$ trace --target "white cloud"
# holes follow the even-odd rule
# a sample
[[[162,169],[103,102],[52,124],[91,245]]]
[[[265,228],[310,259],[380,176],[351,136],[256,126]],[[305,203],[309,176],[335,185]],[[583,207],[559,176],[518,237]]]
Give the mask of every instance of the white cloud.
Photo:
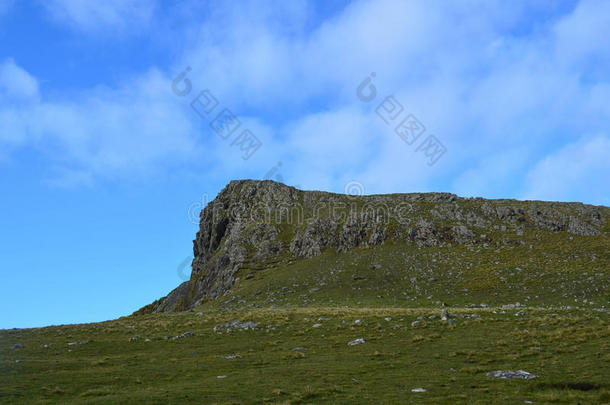
[[[121,32],[127,30],[137,30],[143,26],[147,26],[151,20],[156,6],[156,0],[107,0],[101,1],[79,0],[47,0],[42,3],[51,17],[58,22],[86,32],[98,32],[102,30],[111,33]]]
[[[9,58],[0,63],[0,96],[4,98],[21,100],[26,99],[37,99],[39,95],[38,83],[36,79],[23,69],[16,64],[13,59]]]
[[[131,175],[150,175],[195,159],[201,153],[202,143],[190,120],[188,106],[183,104],[171,92],[170,81],[157,71],[152,70],[138,79],[115,88],[97,88],[82,93],[69,101],[38,101],[23,105],[9,104],[0,106],[0,141],[10,145],[27,141],[57,165],[64,165],[53,171],[61,178],[50,179],[51,184],[71,184],[90,183],[92,178]],[[22,68],[11,69],[23,73]]]
[[[557,51],[558,61],[579,68],[584,64],[599,63],[602,56],[606,66],[610,63],[608,52],[607,39],[610,34],[610,2],[602,0],[582,0],[572,13],[559,21],[554,28],[554,32],[557,38]]]
[[[578,200],[579,196],[586,195],[588,202],[601,205],[610,205],[610,159],[610,137],[602,135],[589,139],[573,143],[542,159],[528,174],[525,183],[524,198],[533,199],[561,201],[572,200]]]

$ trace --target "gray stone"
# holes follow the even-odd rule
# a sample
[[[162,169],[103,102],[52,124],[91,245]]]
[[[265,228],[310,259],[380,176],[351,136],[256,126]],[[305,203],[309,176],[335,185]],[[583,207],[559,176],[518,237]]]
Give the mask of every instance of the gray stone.
[[[172,340],[174,340],[186,338],[191,337],[196,335],[192,332],[185,332],[180,335],[173,337]]]
[[[258,323],[251,321],[244,322],[237,320],[231,322],[223,324],[219,324],[214,327],[214,332],[225,332],[229,333],[233,330],[250,330],[254,329]]]
[[[507,379],[531,379],[538,378],[538,376],[522,370],[513,371],[511,370],[499,370],[497,371],[490,372],[486,374],[489,377]]]
[[[414,327],[419,327],[421,325],[421,321],[415,321],[411,323],[411,326]]]
[[[83,345],[88,344],[93,342],[93,340],[88,340],[86,341],[82,341],[70,342],[69,341],[68,346]]]
[[[360,338],[353,340],[349,342],[348,341],[348,346],[351,346],[358,345],[366,343],[365,339],[361,338]]]

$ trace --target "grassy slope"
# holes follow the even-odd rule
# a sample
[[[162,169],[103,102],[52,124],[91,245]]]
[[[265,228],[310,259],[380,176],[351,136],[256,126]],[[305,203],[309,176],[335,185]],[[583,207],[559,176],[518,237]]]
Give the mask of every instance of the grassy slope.
[[[553,312],[530,310],[527,317],[514,317],[514,310],[503,314],[477,309],[482,318],[458,319],[453,325],[426,317],[438,313],[438,309],[353,309],[306,308],[287,311],[262,309],[236,313],[149,315],[136,319],[128,318],[97,324],[2,332],[0,402],[17,404],[42,403],[138,404],[213,403],[372,403],[522,403],[526,400],[542,403],[600,403],[610,401],[610,334],[608,314],[573,310]],[[213,332],[213,325],[236,318],[258,321],[260,329],[219,335]],[[524,369],[541,375],[541,379],[526,381],[493,380],[484,374],[495,369]],[[162,340],[164,335],[176,335],[192,330],[197,336],[176,340]],[[67,341],[92,339],[96,341],[82,346],[66,346]],[[361,336],[367,340],[366,344],[350,347],[346,343]],[[421,327],[411,327],[410,323],[424,314],[425,318]],[[128,342],[131,336],[150,337],[152,341]],[[7,348],[18,341],[26,348],[14,350]],[[410,391],[422,386],[429,391],[419,395]],[[222,355],[239,354],[236,359],[223,359]],[[290,351],[297,346],[307,347],[303,352]],[[50,344],[50,348],[41,348],[40,344]]]
[[[339,254],[330,250],[315,258],[270,267],[264,265],[240,270],[238,281],[230,293],[189,313],[147,315],[94,324],[0,331],[0,402],[11,404],[48,403],[132,404],[223,403],[523,403],[526,399],[538,403],[610,403],[610,314],[593,310],[610,304],[610,256],[607,228],[604,236],[581,237],[543,232],[517,237],[524,245],[477,247],[460,246],[432,248],[396,243]],[[542,376],[529,381],[495,380],[484,374],[497,369],[523,369]],[[215,334],[214,325],[236,319],[258,321],[258,330]],[[449,324],[439,320],[440,302],[447,302],[456,322]],[[518,302],[526,306],[526,316],[514,316],[518,309],[502,311],[501,305]],[[176,336],[190,330],[197,335],[179,340],[164,340],[163,336]],[[363,337],[367,344],[350,347],[346,342]],[[91,344],[68,346],[68,342],[91,340]],[[470,308],[471,304],[487,303],[489,308]],[[415,387],[425,387],[427,393],[411,393]],[[308,348],[302,352],[290,351],[298,345]],[[410,324],[423,316],[419,328]],[[26,346],[22,349],[11,349],[16,342]],[[477,312],[481,318],[460,317]],[[232,360],[220,357],[231,354],[240,355]],[[129,342],[136,335],[143,340]]]

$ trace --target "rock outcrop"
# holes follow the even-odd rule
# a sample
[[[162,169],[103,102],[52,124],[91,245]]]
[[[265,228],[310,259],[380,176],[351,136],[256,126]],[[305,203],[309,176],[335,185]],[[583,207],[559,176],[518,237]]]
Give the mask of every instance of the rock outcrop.
[[[354,248],[380,245],[389,240],[406,242],[424,246],[464,245],[519,244],[519,236],[527,232],[565,232],[575,235],[597,235],[604,229],[610,208],[571,203],[461,198],[449,193],[423,193],[353,196],[316,191],[303,191],[272,181],[231,181],[201,212],[199,230],[194,241],[191,277],[166,296],[141,309],[138,313],[178,311],[191,309],[206,299],[215,299],[231,289],[239,270],[245,266],[252,268],[265,268],[278,263],[316,256],[328,248],[343,252]]]

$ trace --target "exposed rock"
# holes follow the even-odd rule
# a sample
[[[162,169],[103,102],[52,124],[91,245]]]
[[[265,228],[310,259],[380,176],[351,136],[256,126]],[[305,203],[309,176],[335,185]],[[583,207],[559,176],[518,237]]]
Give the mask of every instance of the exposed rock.
[[[295,347],[290,350],[292,351],[304,351],[307,349],[304,347],[302,347],[298,346],[300,347]]]
[[[360,338],[353,340],[349,342],[348,341],[348,346],[351,346],[358,345],[366,343],[365,339],[361,338]]]
[[[499,370],[491,372],[485,374],[490,377],[508,379],[531,379],[538,378],[538,376],[522,370],[513,371],[511,370]]]
[[[253,329],[257,326],[256,322],[250,321],[244,322],[237,320],[231,322],[223,324],[219,324],[214,327],[214,332],[224,332],[229,333],[235,330],[249,330]]]
[[[420,388],[413,388],[411,391],[415,393],[422,393],[427,392],[427,390],[423,388],[419,387]]]
[[[419,327],[421,325],[421,321],[415,321],[411,323],[411,326],[414,327]]]
[[[88,340],[86,341],[82,341],[70,342],[69,341],[68,346],[83,345],[88,344],[94,342],[93,340]]]
[[[184,338],[191,337],[195,335],[195,333],[191,332],[186,332],[174,337],[173,336],[172,340],[182,339]]]
[[[521,310],[516,313],[515,312],[515,316],[517,316],[518,317],[527,315],[527,312],[523,310]]]

